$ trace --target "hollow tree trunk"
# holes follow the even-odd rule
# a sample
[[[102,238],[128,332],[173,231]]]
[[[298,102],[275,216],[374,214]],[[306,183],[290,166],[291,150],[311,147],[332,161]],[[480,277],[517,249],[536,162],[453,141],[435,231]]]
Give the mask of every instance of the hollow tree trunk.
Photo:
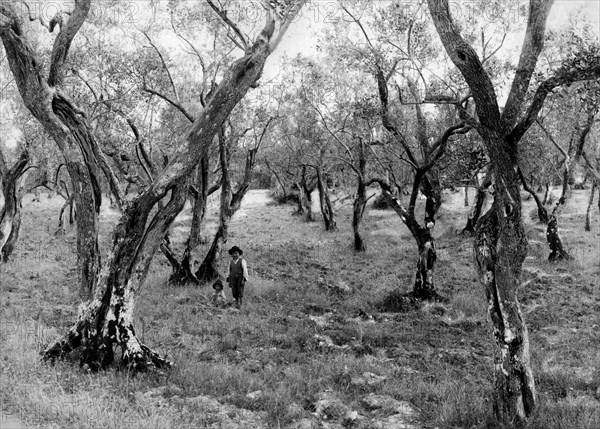
[[[585,228],[584,226],[585,231],[590,231],[591,229],[591,214],[595,192],[597,188],[597,181],[594,179],[592,179],[592,186],[589,197],[586,212]],[[599,196],[599,200],[600,202],[600,198]]]
[[[325,225],[325,230],[331,232],[336,230],[337,228],[336,222],[335,222],[333,209],[329,195],[328,189],[324,181],[323,182],[322,172],[320,167],[315,167],[316,171],[317,181],[317,186],[319,197],[321,211]]]
[[[2,154],[0,150],[0,263],[7,263],[15,247],[18,238],[21,221],[21,208],[20,199],[18,193],[18,183],[30,159],[27,151],[23,151],[14,165],[9,170]]]
[[[547,224],[549,220],[547,211],[538,196],[534,189],[529,185],[522,172],[519,167],[518,173],[524,190],[530,194],[533,198],[536,204],[538,212],[538,218],[540,223]]]

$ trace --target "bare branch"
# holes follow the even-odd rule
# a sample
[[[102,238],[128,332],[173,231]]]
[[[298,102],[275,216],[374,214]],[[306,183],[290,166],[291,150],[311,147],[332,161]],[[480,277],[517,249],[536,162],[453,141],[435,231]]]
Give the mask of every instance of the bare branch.
[[[189,113],[181,103],[172,99],[166,95],[156,90],[150,88],[146,86],[145,81],[142,89],[145,90],[144,91],[157,96],[161,98],[166,101],[178,110],[192,123],[193,123],[195,119],[194,116]]]
[[[141,31],[148,41],[159,57],[164,68],[167,74],[177,103],[180,103],[180,98],[169,68],[161,52],[146,32]]]
[[[245,52],[248,52],[249,46],[248,39],[241,31],[238,27],[227,15],[227,11],[221,9],[211,0],[207,0],[207,2],[210,6],[217,14],[221,18],[225,25],[229,27],[237,36],[239,40],[235,38],[230,36],[230,39],[241,49]]]

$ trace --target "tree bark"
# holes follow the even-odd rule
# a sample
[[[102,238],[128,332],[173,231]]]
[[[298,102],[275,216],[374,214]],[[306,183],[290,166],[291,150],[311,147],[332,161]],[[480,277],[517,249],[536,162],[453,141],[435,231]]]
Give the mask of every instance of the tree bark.
[[[21,207],[18,188],[18,183],[26,168],[30,160],[28,152],[25,150],[20,155],[18,159],[13,166],[9,169],[6,164],[5,160],[0,150],[0,263],[7,263],[17,243],[21,222]]]
[[[150,210],[160,196],[144,193],[126,207],[114,231],[112,248],[108,262],[103,268],[92,300],[81,309],[77,321],[64,338],[47,348],[43,353],[44,360],[52,361],[63,356],[82,346],[80,364],[95,370],[109,366],[114,360],[113,346],[120,346],[122,353],[121,364],[135,370],[142,370],[152,367],[160,368],[171,364],[139,341],[133,327],[133,314],[135,298],[144,281],[150,266],[153,256],[160,245],[170,225],[185,204],[189,183],[185,177],[179,179],[171,189],[169,201],[150,219]],[[149,220],[149,228],[145,227]]]
[[[101,195],[94,152],[95,141],[84,113],[62,93],[57,85],[62,83],[62,66],[73,38],[85,20],[90,7],[90,2],[84,0],[76,4],[68,22],[60,28],[60,32],[55,41],[51,56],[50,72],[47,80],[45,71],[41,69],[42,62],[37,57],[24,34],[21,17],[17,13],[13,5],[5,2],[0,5],[0,13],[5,19],[0,27],[0,33],[11,71],[26,107],[52,137],[58,146],[64,159],[72,183],[78,215],[77,230],[77,240],[79,283],[79,293],[82,298],[89,298],[96,284],[100,263],[97,238],[98,230],[98,217],[101,201]]]
[[[533,198],[536,204],[538,212],[538,218],[540,223],[547,224],[549,220],[547,211],[538,196],[534,189],[529,185],[522,172],[519,167],[518,173],[524,190],[530,194]]]
[[[435,225],[435,202],[433,198],[427,197],[425,215],[425,226],[420,226],[414,216],[414,212],[412,208],[414,196],[418,191],[420,180],[420,174],[416,173],[413,185],[413,192],[411,198],[411,207],[407,208],[402,204],[398,198],[393,195],[391,187],[382,180],[377,180],[382,190],[384,197],[388,203],[398,214],[413,236],[417,243],[419,255],[418,257],[415,276],[415,282],[410,296],[422,300],[445,300],[435,291],[434,278],[434,270],[437,257],[433,232]]]
[[[586,212],[585,228],[584,226],[585,231],[590,231],[591,229],[591,214],[595,192],[597,188],[597,183],[596,179],[592,178],[592,186],[589,197]],[[599,196],[599,200],[600,202],[600,198]]]
[[[306,176],[306,165],[302,165],[301,179],[298,183],[299,198],[298,209],[298,213],[304,215],[306,222],[312,222],[315,220],[312,208],[312,193],[316,186],[316,181],[311,182],[313,183],[308,183]]]
[[[353,202],[353,212],[352,223],[354,239],[354,243],[353,244],[355,252],[366,252],[366,247],[361,232],[361,225],[367,202],[366,187],[365,181],[367,160],[365,155],[364,142],[360,140],[359,145],[358,158],[357,185],[356,196]]]
[[[486,190],[492,182],[487,183],[485,182],[478,186],[473,205],[469,213],[466,224],[461,233],[464,235],[466,234],[471,235],[475,232],[475,226],[478,220],[481,215],[482,208],[485,201],[486,195]]]
[[[337,228],[336,222],[335,222],[333,209],[329,195],[329,192],[325,182],[323,181],[322,172],[320,167],[315,166],[317,181],[317,186],[319,197],[321,211],[325,225],[325,229],[330,232],[335,231]]]
[[[188,238],[181,262],[180,263],[172,250],[165,244],[161,245],[161,249],[171,264],[174,272],[170,275],[168,283],[172,286],[182,286],[188,284],[200,284],[193,270],[193,260],[196,249],[199,245],[201,240],[201,232],[202,224],[206,211],[208,196],[217,190],[217,186],[209,189],[208,185],[209,177],[209,172],[208,157],[203,157],[194,173],[194,196],[192,208],[192,221]]]

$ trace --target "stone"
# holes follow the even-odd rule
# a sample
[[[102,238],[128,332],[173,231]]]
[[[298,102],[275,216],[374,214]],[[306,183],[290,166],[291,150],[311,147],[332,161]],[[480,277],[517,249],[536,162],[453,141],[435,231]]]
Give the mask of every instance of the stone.
[[[301,415],[304,413],[304,409],[298,404],[294,402],[293,402],[287,406],[286,411],[289,417],[296,417]]]
[[[373,386],[379,384],[388,379],[388,376],[382,376],[375,374],[371,372],[366,372],[361,375],[353,377],[351,379],[351,384],[355,386]]]
[[[352,293],[353,289],[345,282],[341,280],[337,282],[330,288],[334,291],[341,294],[347,294]]]
[[[367,408],[371,410],[381,410],[403,415],[409,418],[413,418],[417,416],[417,413],[411,404],[405,401],[399,401],[387,395],[377,395],[372,393],[361,398],[361,403]]]
[[[200,413],[205,421],[203,427],[210,429],[244,429],[248,428],[259,429],[266,429],[267,426],[261,413],[251,411],[233,406],[229,404],[223,404],[211,396],[203,395],[190,398],[186,398],[181,401],[184,405],[196,408],[193,413]]]
[[[246,396],[249,399],[253,401],[260,399],[263,395],[263,394],[262,390],[259,390],[248,393]]]
[[[316,422],[312,419],[306,418],[293,423],[292,424],[289,428],[290,429],[313,429],[317,427]]]
[[[369,426],[368,425],[369,429],[392,429],[390,428],[399,429],[418,429],[418,427],[412,424],[408,418],[403,414],[399,413],[387,417],[383,419],[379,419],[373,420]]]
[[[319,395],[319,400],[315,404],[315,414],[319,417],[325,419],[339,419],[343,418],[351,412],[352,410],[338,398],[328,392],[324,392]]]

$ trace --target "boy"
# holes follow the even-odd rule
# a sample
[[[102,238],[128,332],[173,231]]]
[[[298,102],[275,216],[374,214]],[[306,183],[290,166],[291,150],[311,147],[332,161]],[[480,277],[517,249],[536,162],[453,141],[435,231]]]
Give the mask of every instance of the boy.
[[[240,309],[242,305],[244,286],[248,278],[248,273],[246,261],[240,257],[244,252],[237,246],[234,246],[227,252],[231,255],[232,259],[229,265],[229,273],[227,280],[229,286],[232,290],[232,294],[235,299],[236,308]]]
[[[223,285],[222,281],[218,278],[213,285],[214,292],[211,297],[211,304],[217,307],[224,307],[227,305],[226,301],[226,297],[223,289]]]

